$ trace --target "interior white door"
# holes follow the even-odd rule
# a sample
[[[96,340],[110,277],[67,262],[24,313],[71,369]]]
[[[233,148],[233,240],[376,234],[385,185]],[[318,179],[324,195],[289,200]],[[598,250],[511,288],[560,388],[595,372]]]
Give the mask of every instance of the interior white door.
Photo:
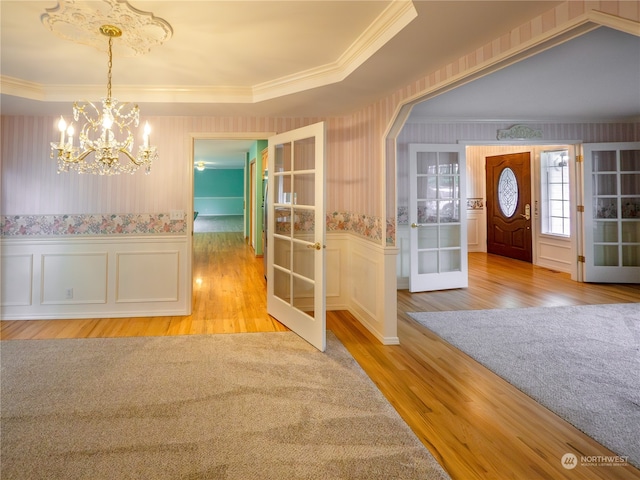
[[[583,144],[584,160],[584,197],[583,201],[584,209],[584,282],[640,283],[640,142],[623,143]]]
[[[410,291],[415,292],[468,287],[467,233],[466,212],[466,172],[465,149],[459,145],[429,144],[409,144],[410,162],[409,216],[410,230]]]
[[[323,122],[277,135],[268,140],[269,158],[268,197],[267,307],[268,313],[323,352],[326,347],[325,253],[326,220],[325,215],[325,126]]]

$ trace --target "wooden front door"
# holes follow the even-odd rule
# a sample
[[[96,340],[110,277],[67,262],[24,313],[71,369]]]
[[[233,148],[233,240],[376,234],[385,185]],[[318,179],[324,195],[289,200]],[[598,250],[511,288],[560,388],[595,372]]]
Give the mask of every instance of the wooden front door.
[[[531,203],[531,168],[529,151],[524,153],[510,154],[486,157],[487,215],[487,252],[532,263]]]

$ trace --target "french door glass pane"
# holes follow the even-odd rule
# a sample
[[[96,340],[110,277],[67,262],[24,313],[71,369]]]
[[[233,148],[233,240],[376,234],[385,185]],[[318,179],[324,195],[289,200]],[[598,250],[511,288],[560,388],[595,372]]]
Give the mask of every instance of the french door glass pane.
[[[428,251],[418,252],[418,264],[417,266],[419,274],[423,274],[438,273],[438,252],[434,250],[435,251]]]
[[[291,204],[293,200],[291,193],[293,188],[292,187],[292,179],[291,175],[286,173],[287,174],[278,174],[274,176],[275,185],[274,186],[276,194],[275,202],[281,204]]]
[[[437,223],[437,218],[438,202],[434,200],[429,201],[417,201],[417,223],[422,224],[433,223]]]
[[[430,227],[423,227],[418,229],[417,235],[418,245],[418,249],[434,249],[438,247],[438,231],[437,227]]]
[[[640,245],[622,245],[622,266],[631,266],[635,267],[640,266]]]
[[[593,237],[595,242],[600,243],[618,243],[618,233],[617,222],[596,221],[594,224],[594,233]]]
[[[622,221],[622,242],[640,243],[640,221]]]
[[[291,233],[291,208],[287,207],[275,207],[274,212],[275,228],[274,233],[280,235],[284,235],[289,236]]]
[[[438,184],[436,176],[418,176],[417,179],[417,195],[419,199],[433,199],[437,198],[438,190]]]
[[[293,229],[294,227],[293,236],[295,238],[302,239],[306,241],[312,242],[315,237],[315,220],[314,211],[311,209],[294,208],[293,211],[294,222]]]
[[[274,264],[288,270],[291,269],[291,257],[290,244],[289,240],[280,238],[278,237],[274,237],[274,258],[273,260]]]
[[[440,248],[455,247],[460,247],[461,236],[460,229],[461,229],[460,225],[444,225],[440,227]]]
[[[417,152],[417,174],[420,175],[425,174],[436,175],[438,170],[437,168],[438,162],[438,153],[434,152]]]
[[[456,272],[461,270],[460,257],[460,252],[456,250],[441,250],[440,253],[440,272]]]
[[[621,166],[620,170],[624,172],[627,171],[633,171],[640,172],[640,150],[620,150],[620,162]]]
[[[274,276],[273,280],[274,284],[274,295],[288,303],[290,302],[290,293],[291,289],[290,286],[291,278],[290,273],[274,268]]]
[[[594,266],[619,266],[618,253],[618,245],[594,245]]]
[[[597,198],[594,203],[594,218],[603,219],[616,219],[618,215],[617,208],[617,199],[613,198]]]
[[[439,177],[439,183],[438,188],[439,198],[444,199],[451,199],[459,197],[459,177],[455,176],[446,175]]]
[[[455,223],[460,222],[460,200],[452,200],[450,201],[439,201],[439,215],[440,223]]]
[[[292,201],[293,204],[300,205],[313,206],[315,202],[315,173],[307,173],[303,174],[293,174],[293,189],[294,193]]]
[[[314,248],[309,248],[306,244],[293,243],[294,253],[294,259],[293,272],[310,280],[314,280],[315,276],[314,269],[315,264],[314,264],[316,252]]]
[[[617,195],[617,174],[595,174],[593,177],[593,189],[594,195],[598,196],[603,195]]]
[[[616,155],[616,151],[593,151],[593,172],[615,172],[617,169]]]
[[[291,171],[292,161],[292,156],[291,158],[292,151],[290,143],[283,143],[275,146],[275,150],[274,169],[275,172],[287,172]]]
[[[294,307],[312,317],[313,317],[314,285],[314,283],[302,278],[294,277],[293,280],[293,300],[292,304]]]
[[[306,139],[296,140],[294,144],[294,154],[293,171],[298,172],[305,170],[314,170],[315,166],[315,137],[311,137]]]

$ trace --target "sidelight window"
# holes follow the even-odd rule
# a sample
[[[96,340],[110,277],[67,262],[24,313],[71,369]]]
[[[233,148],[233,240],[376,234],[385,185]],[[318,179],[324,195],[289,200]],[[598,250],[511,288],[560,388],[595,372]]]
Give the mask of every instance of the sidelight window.
[[[569,157],[568,150],[558,150],[556,151],[546,151],[541,153],[541,194],[542,202],[541,217],[541,233],[570,237],[570,208],[569,185]]]

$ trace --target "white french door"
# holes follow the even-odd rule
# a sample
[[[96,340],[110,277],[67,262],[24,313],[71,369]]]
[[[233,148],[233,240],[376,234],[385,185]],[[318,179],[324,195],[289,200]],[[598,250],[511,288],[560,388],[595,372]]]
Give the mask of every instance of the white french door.
[[[269,163],[268,192],[267,312],[319,350],[324,351],[326,347],[325,253],[326,220],[325,215],[325,126],[323,122],[277,135],[268,140]]]
[[[640,142],[633,143],[583,144],[584,206],[584,273],[583,278],[584,282],[640,283]]]
[[[410,184],[409,199],[410,247],[410,291],[415,292],[468,287],[467,235],[466,214],[466,172],[465,149],[459,145],[429,144],[410,144]]]

